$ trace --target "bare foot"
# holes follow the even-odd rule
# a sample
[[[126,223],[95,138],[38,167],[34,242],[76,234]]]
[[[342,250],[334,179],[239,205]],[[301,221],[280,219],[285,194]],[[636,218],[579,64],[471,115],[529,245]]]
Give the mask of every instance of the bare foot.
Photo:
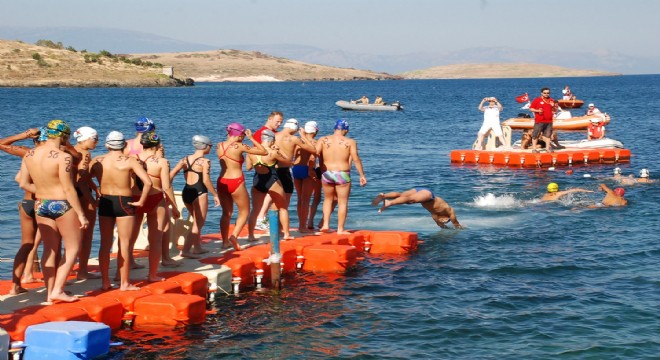
[[[44,282],[43,279],[37,279],[31,276],[24,276],[21,281],[21,283],[25,284],[38,283],[42,283]]]
[[[14,285],[9,291],[9,295],[16,295],[29,292],[28,291],[28,290],[20,286],[16,286]]]
[[[77,278],[78,280],[93,279],[97,279],[101,278],[101,274],[92,272],[88,272],[84,273],[79,273],[77,274]]]
[[[231,248],[231,244],[227,243],[224,243],[224,241],[221,247],[221,249],[227,249]]]
[[[102,291],[106,291],[111,290],[115,288],[112,284],[106,284],[102,285],[101,289]]]
[[[289,234],[288,235],[284,235],[282,238],[282,240],[290,240],[294,239],[294,236],[293,236]]]
[[[149,276],[147,280],[150,282],[158,282],[166,280],[164,279],[166,278],[155,276]]]
[[[390,201],[386,200],[385,201],[384,199],[383,204],[379,210],[377,211],[380,213],[386,209],[390,205]]]
[[[312,233],[315,231],[312,229],[307,229],[303,227],[302,227],[300,228],[299,228],[298,232],[301,233]]]
[[[255,242],[259,240],[253,236],[248,236],[247,241],[250,242]]]
[[[381,193],[378,195],[372,200],[371,205],[373,206],[377,206],[380,202],[384,200],[384,195],[385,194]]]
[[[193,249],[191,253],[196,254],[204,254],[209,252],[209,250],[200,247],[198,248],[193,248]]]
[[[80,298],[74,296],[68,295],[63,292],[59,292],[61,293],[55,294],[52,293],[48,301],[53,302],[72,302],[80,300],[78,299]]]
[[[337,234],[340,235],[350,235],[351,233],[351,232],[344,230],[340,231],[337,231]]]
[[[180,263],[173,260],[166,260],[161,262],[161,266],[167,268],[173,268],[181,266],[181,264]]]
[[[201,256],[191,253],[183,253],[183,252],[179,255],[185,258],[196,259],[200,259],[201,257]]]
[[[239,244],[236,236],[232,235],[233,236],[230,236],[229,240],[232,244],[233,245],[235,250],[240,252],[241,248]]]
[[[126,284],[128,285],[124,285],[120,286],[119,290],[122,291],[136,291],[140,289],[141,288],[131,284]]]
[[[331,229],[323,227],[322,226],[319,230],[320,233],[328,233],[332,231]]]

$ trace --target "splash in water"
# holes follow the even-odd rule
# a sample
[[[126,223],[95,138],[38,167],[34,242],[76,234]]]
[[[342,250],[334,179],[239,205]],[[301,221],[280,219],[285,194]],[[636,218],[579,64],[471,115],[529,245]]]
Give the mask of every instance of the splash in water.
[[[513,195],[507,195],[496,196],[491,193],[487,193],[487,194],[475,197],[474,200],[474,204],[476,207],[485,208],[503,209],[512,208],[518,208],[524,206],[524,202],[515,198]]]

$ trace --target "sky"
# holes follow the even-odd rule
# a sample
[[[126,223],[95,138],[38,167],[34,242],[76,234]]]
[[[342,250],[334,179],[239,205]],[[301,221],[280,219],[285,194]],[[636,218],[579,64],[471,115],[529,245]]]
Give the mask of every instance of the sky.
[[[660,57],[660,48],[657,37],[660,33],[660,0],[583,0],[563,1],[507,0],[369,0],[357,1],[335,0],[205,0],[174,1],[170,0],[1,0],[0,26],[45,27],[54,26],[99,27],[141,31],[185,41],[218,46],[233,44],[290,44],[315,46],[327,50],[343,50],[357,53],[391,55],[430,51],[452,51],[475,47],[500,46],[537,50],[618,52],[639,57]]]

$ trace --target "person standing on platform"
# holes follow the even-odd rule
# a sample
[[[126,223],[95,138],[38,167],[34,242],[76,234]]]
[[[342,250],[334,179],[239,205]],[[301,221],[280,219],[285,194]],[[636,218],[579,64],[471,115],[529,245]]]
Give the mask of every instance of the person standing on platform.
[[[253,134],[254,140],[261,144],[262,135],[262,131],[269,130],[276,134],[283,121],[283,113],[279,111],[272,111],[269,115],[266,123],[258,130]],[[272,200],[269,194],[266,194],[261,208],[259,211],[256,225],[256,229],[263,230],[268,230],[269,227],[267,219],[267,212],[270,207]]]
[[[482,125],[478,133],[478,137],[476,146],[476,150],[483,150],[483,141],[486,135],[491,131],[493,132],[496,137],[500,142],[501,146],[506,146],[500,121],[500,113],[503,107],[495,97],[483,98],[478,107],[478,109],[484,113],[484,117]],[[488,102],[488,106],[484,106],[484,102]]]
[[[348,201],[351,191],[352,182],[350,173],[351,167],[351,162],[353,162],[359,174],[359,181],[361,186],[365,186],[367,182],[359,155],[356,141],[345,136],[349,130],[349,122],[343,119],[338,119],[335,125],[333,134],[320,138],[316,145],[316,149],[326,169],[322,174],[322,183],[324,195],[323,210],[323,224],[320,231],[325,232],[330,230],[329,226],[331,214],[333,209],[333,200],[336,196],[338,208],[338,221],[337,234],[348,234],[345,228],[348,209]]]
[[[534,113],[534,127],[532,135],[532,152],[537,152],[536,147],[539,137],[542,138],[546,145],[546,150],[549,152],[553,152],[551,144],[553,117],[556,107],[556,101],[550,97],[550,89],[546,87],[541,89],[541,96],[536,98],[533,100],[529,110]]]

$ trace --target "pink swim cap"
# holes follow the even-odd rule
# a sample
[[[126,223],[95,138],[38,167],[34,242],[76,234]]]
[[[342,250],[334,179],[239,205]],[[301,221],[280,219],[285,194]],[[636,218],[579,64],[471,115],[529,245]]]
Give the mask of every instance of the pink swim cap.
[[[226,129],[229,135],[232,136],[240,136],[244,134],[245,128],[242,124],[238,123],[235,122],[228,125]]]
[[[624,189],[619,187],[620,188],[616,188],[612,191],[618,196],[623,197],[625,193],[625,191]]]

